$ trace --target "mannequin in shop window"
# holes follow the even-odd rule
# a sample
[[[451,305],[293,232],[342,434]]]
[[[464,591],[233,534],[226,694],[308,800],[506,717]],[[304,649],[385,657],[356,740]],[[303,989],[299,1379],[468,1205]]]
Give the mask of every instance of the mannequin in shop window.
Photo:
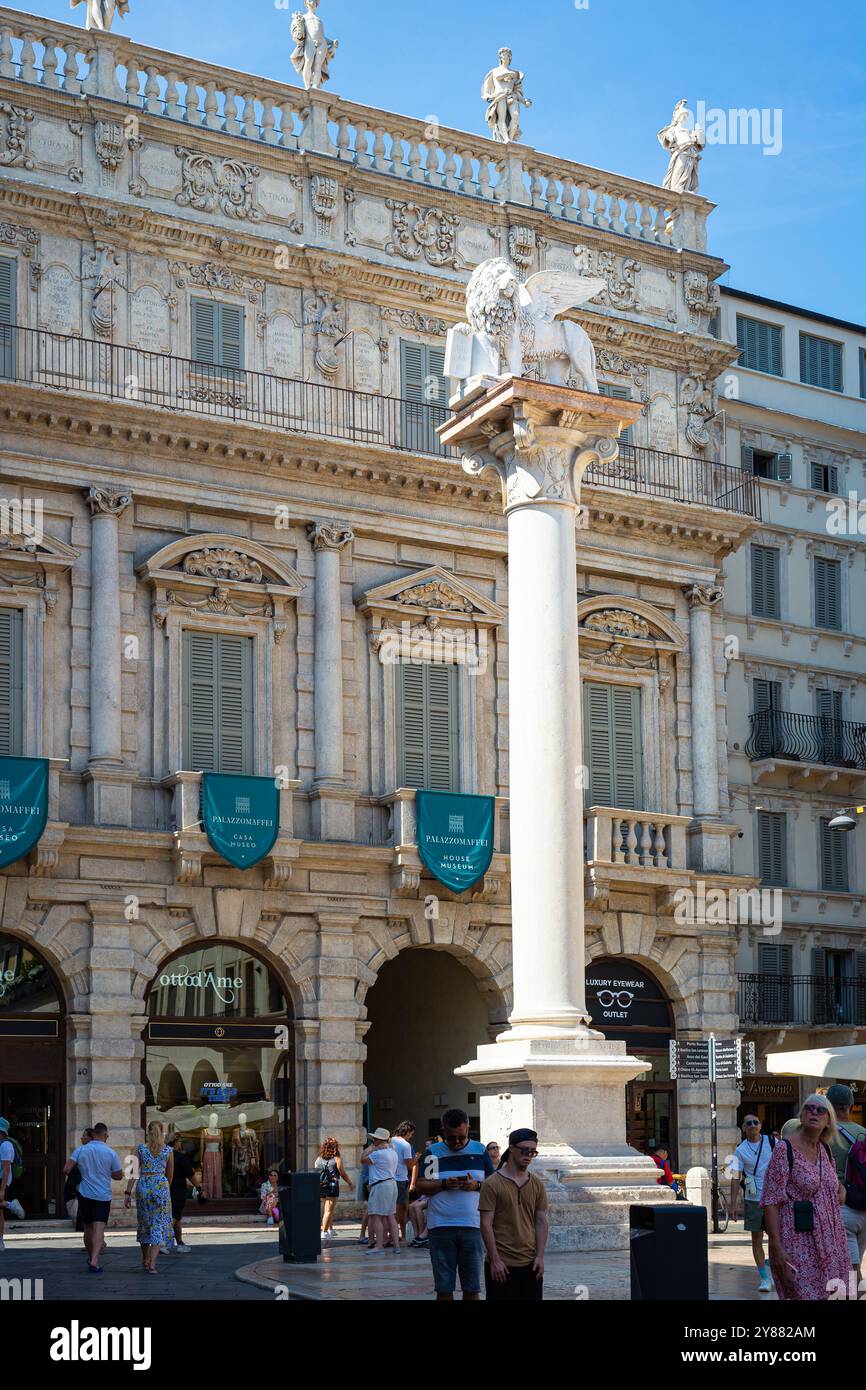
[[[202,1191],[206,1199],[220,1199],[223,1194],[223,1183],[222,1134],[219,1128],[219,1118],[216,1112],[212,1112],[209,1117],[209,1125],[201,1133]]]
[[[256,1131],[247,1125],[247,1115],[242,1111],[238,1117],[238,1126],[232,1131],[231,1148],[232,1166],[236,1182],[236,1189],[239,1195],[248,1192],[256,1180],[260,1169],[259,1140]]]

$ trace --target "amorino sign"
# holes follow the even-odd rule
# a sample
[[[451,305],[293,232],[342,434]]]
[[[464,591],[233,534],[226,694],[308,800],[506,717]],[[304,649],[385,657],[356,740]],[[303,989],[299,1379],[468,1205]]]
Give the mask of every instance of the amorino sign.
[[[228,862],[239,869],[246,869],[256,864],[271,851],[279,831],[279,790],[274,778],[238,776],[231,774],[204,773],[202,779],[202,824],[212,848]]]
[[[495,798],[488,796],[468,795],[420,790],[416,792],[417,835],[418,851],[423,863],[435,877],[453,892],[464,892],[483,877],[489,867],[493,852]]]
[[[48,811],[48,760],[17,757],[1,757],[0,762],[0,868],[10,865],[23,857],[38,842],[45,828]]]

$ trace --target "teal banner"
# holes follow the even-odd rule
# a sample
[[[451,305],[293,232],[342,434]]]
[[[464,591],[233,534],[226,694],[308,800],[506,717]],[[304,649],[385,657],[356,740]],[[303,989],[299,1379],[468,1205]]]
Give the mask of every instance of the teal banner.
[[[202,823],[212,848],[231,864],[240,869],[246,869],[256,864],[270,852],[276,840],[279,829],[279,791],[274,778],[237,776],[226,774],[204,773],[202,780]]]
[[[0,760],[0,868],[9,865],[24,857],[39,840],[45,828],[48,812],[48,760],[3,756]]]
[[[449,889],[457,893],[470,889],[486,872],[492,859],[495,803],[494,797],[424,791],[418,790],[416,795],[417,835],[419,855],[430,872]]]

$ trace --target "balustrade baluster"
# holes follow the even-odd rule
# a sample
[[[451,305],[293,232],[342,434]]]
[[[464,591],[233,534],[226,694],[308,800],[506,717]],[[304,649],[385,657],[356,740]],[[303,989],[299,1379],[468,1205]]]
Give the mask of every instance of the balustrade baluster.
[[[12,41],[13,30],[7,26],[2,26],[0,30],[0,78],[14,79],[16,75],[16,67],[13,61],[13,55],[14,51]]]
[[[355,165],[362,169],[372,169],[372,160],[368,151],[370,128],[362,121],[356,126],[355,139]]]
[[[146,74],[146,79],[144,91],[144,101],[145,109],[148,113],[161,115],[163,110],[156,67],[150,64],[145,70]]]
[[[220,122],[218,114],[218,100],[216,90],[216,82],[212,80],[207,80],[204,85],[205,92],[204,105],[204,125],[209,129],[220,130]]]
[[[242,134],[245,138],[251,140],[257,139],[258,133],[255,109],[255,98],[253,93],[247,91],[243,96]]]
[[[627,821],[628,830],[626,840],[627,849],[626,860],[629,864],[634,864],[639,862],[638,856],[636,852],[637,848],[637,832],[636,834],[637,821],[635,818],[629,817]]]
[[[350,122],[347,116],[343,115],[338,118],[338,129],[336,141],[337,150],[339,159],[352,161]]]
[[[621,215],[621,204],[619,195],[613,190],[608,190],[610,206],[610,228],[615,232],[622,234],[625,230]]]
[[[654,829],[654,846],[656,867],[664,869],[669,867],[669,859],[666,851],[665,828],[663,823],[656,823]]]
[[[589,188],[585,183],[581,183],[579,186],[578,205],[578,221],[585,225],[592,225],[593,221],[591,209]]]
[[[408,161],[409,171],[408,175],[410,180],[414,182],[424,182],[424,175],[421,165],[421,155],[420,142],[414,137],[409,136],[408,141],[409,148]]]
[[[20,56],[20,80],[30,83],[38,83],[38,75],[36,70],[34,45],[37,36],[31,32],[25,32],[22,36],[22,46]]]
[[[64,54],[63,73],[63,91],[76,95],[81,94],[82,84],[78,74],[78,42],[68,42],[60,46]],[[2,65],[0,65],[0,75],[2,75]]]
[[[265,143],[273,145],[277,143],[277,136],[275,132],[276,119],[272,101],[266,97],[262,97],[262,103],[261,140]]]
[[[186,89],[185,110],[186,122],[196,127],[202,126],[203,120],[199,105],[199,91],[197,81],[191,76],[187,76],[185,80]]]
[[[235,87],[227,87],[224,98],[224,106],[222,127],[225,132],[232,135],[239,135],[241,130],[237,115],[237,93]]]
[[[595,193],[594,222],[596,226],[606,229],[610,229],[610,220],[607,213],[606,198],[605,190],[598,188]]]
[[[403,140],[403,133],[395,130],[390,132],[391,145],[390,156],[390,171],[393,176],[405,179],[407,171],[404,161]]]
[[[426,181],[433,187],[442,186],[442,178],[439,171],[441,147],[435,139],[429,137],[426,142],[426,157],[425,161],[426,175]]]
[[[57,89],[61,86],[57,73],[58,61],[56,49],[56,39],[49,35],[42,40],[44,47],[42,85],[50,89]]]
[[[167,73],[166,84],[164,113],[169,119],[180,120],[183,116],[183,112],[179,103],[178,82],[179,78],[177,72],[172,70]]]
[[[495,191],[492,185],[490,161],[486,155],[482,153],[478,160],[478,190],[482,198],[492,201],[495,199]]]
[[[382,126],[376,126],[374,131],[372,166],[377,172],[388,173],[388,167],[385,156],[386,154],[385,131]]]
[[[138,70],[135,66],[132,59],[127,67],[124,89],[127,104],[136,106],[140,105],[140,76]]]
[[[654,862],[653,849],[653,840],[651,822],[641,822],[642,828],[640,843],[640,862],[643,867],[652,867]]]
[[[641,235],[638,221],[637,204],[635,198],[627,197],[625,200],[625,230],[627,235],[632,238],[637,238]]]
[[[453,145],[447,145],[445,148],[445,157],[443,169],[444,184],[446,188],[453,190],[459,190],[460,184],[457,175],[457,151]]]
[[[561,216],[567,220],[575,220],[575,211],[576,189],[573,179],[566,175],[562,179]]]

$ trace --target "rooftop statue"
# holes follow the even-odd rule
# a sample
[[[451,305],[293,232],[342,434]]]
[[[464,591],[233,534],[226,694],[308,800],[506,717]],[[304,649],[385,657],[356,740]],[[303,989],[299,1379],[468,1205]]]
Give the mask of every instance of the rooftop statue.
[[[562,270],[541,271],[521,284],[515,267],[505,258],[495,258],[478,265],[469,282],[466,297],[468,322],[450,329],[447,342],[445,375],[463,384],[473,378],[494,378],[534,376],[555,385],[573,385],[588,392],[598,393],[595,350],[585,330],[575,323],[559,321],[556,316],[591,299],[605,286],[602,279]]]
[[[698,167],[706,141],[703,127],[694,125],[692,114],[688,109],[686,100],[677,101],[670,123],[658,133],[659,142],[670,155],[668,167],[662,186],[676,192],[698,192]]]
[[[319,89],[329,79],[329,62],[334,57],[339,40],[327,40],[323,22],[318,15],[319,0],[305,0],[306,12],[294,12],[291,22],[291,34],[297,45],[290,58],[306,89]]]
[[[486,75],[482,89],[482,97],[487,103],[486,118],[494,140],[500,143],[510,143],[519,141],[521,137],[520,122],[520,106],[531,107],[532,103],[523,93],[524,73],[511,67],[512,51],[506,47],[499,51],[499,65]]]
[[[110,31],[116,13],[120,14],[121,18],[125,18],[129,9],[129,0],[70,0],[70,7],[74,9],[81,3],[86,3],[86,30]]]

